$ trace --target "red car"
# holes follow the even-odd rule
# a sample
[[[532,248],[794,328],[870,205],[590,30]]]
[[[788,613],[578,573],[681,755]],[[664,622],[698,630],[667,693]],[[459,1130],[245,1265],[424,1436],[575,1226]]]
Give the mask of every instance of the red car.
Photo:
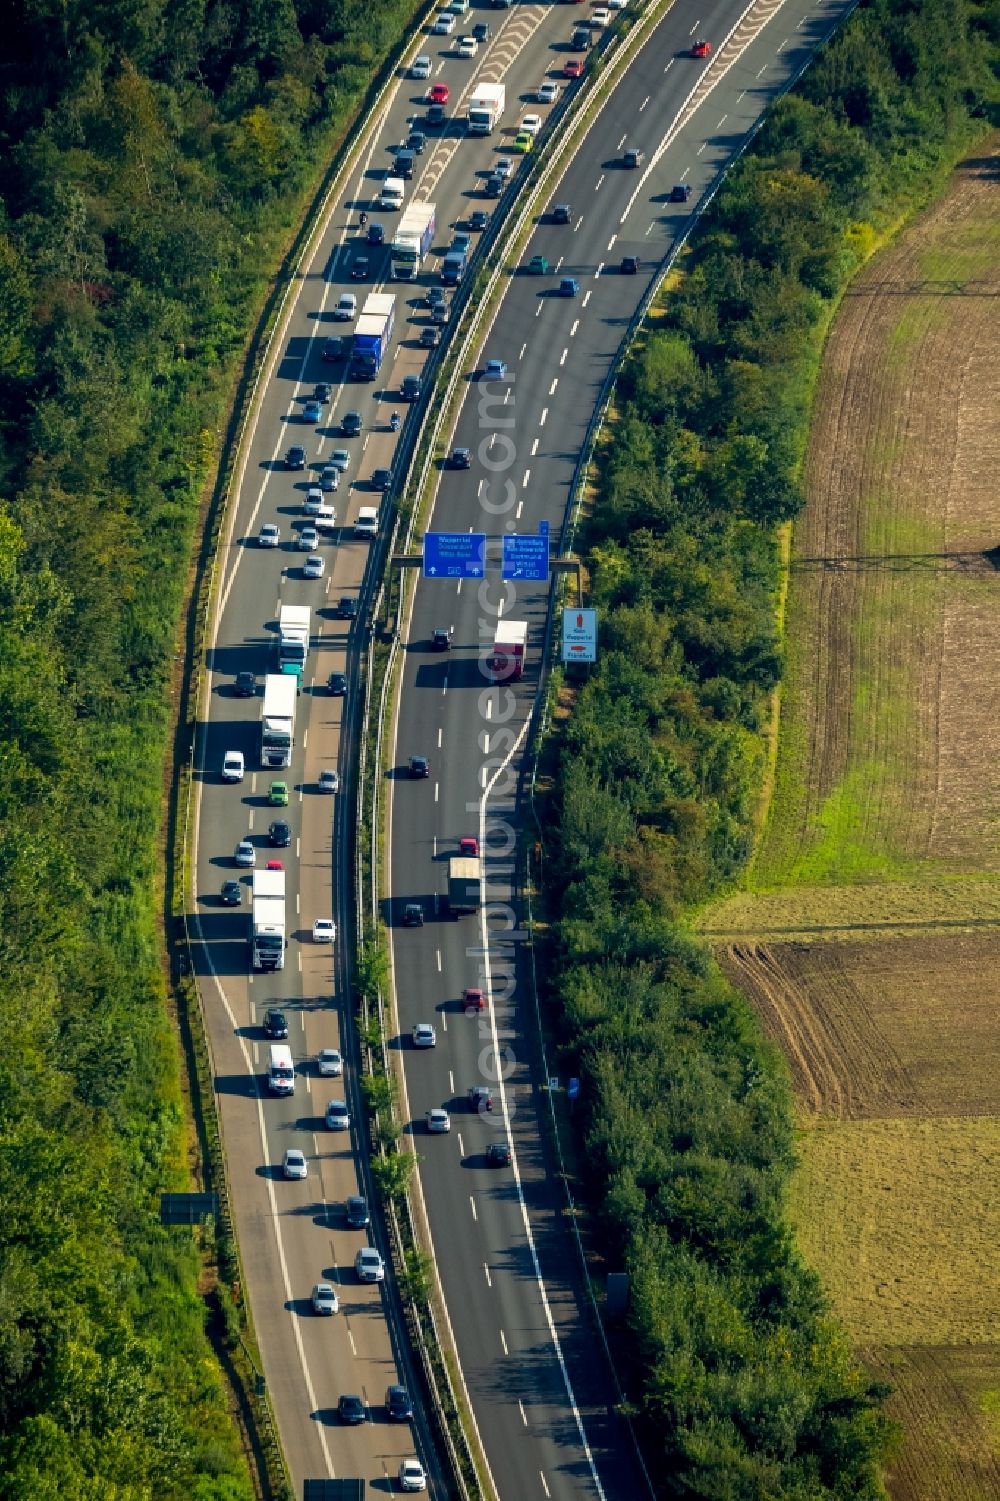
[[[460,839],[459,844],[460,855],[466,857],[478,857],[479,851],[478,840],[471,836]]]
[[[266,870],[283,870],[284,868],[283,863],[279,860],[268,860],[266,864]]]
[[[463,1004],[466,1014],[486,1011],[486,1002],[482,989],[476,988],[467,988],[463,994]]]
[[[692,58],[702,58],[707,57],[711,54],[712,48],[711,43],[705,40],[699,40],[692,46],[691,53]]]
[[[430,102],[444,105],[448,103],[449,99],[449,87],[443,83],[435,83],[431,88],[429,92],[429,98]]]
[[[565,64],[563,70],[564,77],[571,79],[577,79],[581,77],[584,70],[584,63],[578,59],[570,59]]]

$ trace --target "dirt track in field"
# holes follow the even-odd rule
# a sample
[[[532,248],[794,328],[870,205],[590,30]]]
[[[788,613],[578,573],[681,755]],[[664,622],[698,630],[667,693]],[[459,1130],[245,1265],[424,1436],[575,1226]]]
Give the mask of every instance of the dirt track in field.
[[[792,1202],[799,1239],[861,1355],[895,1387],[890,1406],[906,1433],[888,1480],[895,1501],[1000,1501],[1000,494],[1000,138],[958,169],[946,194],[857,277],[830,333],[818,386],[806,470],[809,499],[795,534],[787,616],[788,650],[774,796],[748,889],[704,912],[698,926],[788,1059],[801,1115],[801,1160]]]

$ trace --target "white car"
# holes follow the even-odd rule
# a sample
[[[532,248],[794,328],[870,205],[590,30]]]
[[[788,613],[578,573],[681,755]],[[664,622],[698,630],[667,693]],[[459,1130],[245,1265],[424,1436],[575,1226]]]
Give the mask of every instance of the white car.
[[[339,298],[333,310],[332,316],[334,321],[349,321],[355,317],[357,309],[357,299],[354,293],[342,293]]]
[[[326,792],[335,793],[339,792],[340,784],[339,772],[334,769],[325,769],[320,772],[318,785],[321,792]]]
[[[471,36],[464,36],[458,39],[457,52],[460,57],[469,59],[475,57],[478,51],[478,44],[475,38]]]
[[[315,554],[310,554],[306,559],[303,565],[303,577],[310,579],[318,579],[323,577],[325,572],[325,562],[321,555]]]
[[[313,526],[302,527],[296,542],[296,546],[299,551],[312,552],[319,546],[319,535],[317,529]]]
[[[555,81],[546,80],[541,83],[536,92],[537,101],[542,104],[552,104],[559,98],[559,85]]]
[[[256,862],[256,851],[254,846],[248,838],[239,842],[234,851],[234,858],[236,866],[247,868],[255,868]]]
[[[431,29],[432,35],[449,35],[453,32],[456,22],[456,16],[448,12],[440,12],[437,16]]]
[[[429,1023],[417,1023],[412,1030],[412,1037],[414,1048],[431,1048],[436,1046],[436,1029]]]
[[[339,1311],[339,1301],[336,1291],[330,1283],[320,1282],[315,1285],[312,1291],[311,1300],[314,1313],[321,1315],[333,1315]]]
[[[227,751],[224,756],[222,768],[222,781],[233,783],[243,782],[245,770],[245,762],[243,753],[236,751]]]
[[[321,1077],[340,1077],[343,1072],[343,1061],[341,1053],[336,1048],[323,1048],[317,1056],[318,1070]]]
[[[620,11],[626,8],[628,0],[607,0],[607,5],[610,10]]]
[[[431,76],[432,66],[431,58],[427,55],[418,55],[413,61],[410,67],[410,78],[418,80],[426,80]]]
[[[283,1174],[286,1179],[295,1180],[301,1180],[307,1178],[307,1163],[303,1152],[298,1149],[288,1149],[285,1153],[283,1159]]]
[[[280,541],[280,529],[275,523],[266,523],[261,526],[258,536],[258,546],[265,548],[278,548]]]
[[[328,464],[343,474],[348,468],[350,463],[350,451],[342,448],[338,448],[331,451],[329,458]]]
[[[330,1101],[326,1108],[325,1119],[327,1128],[331,1130],[345,1130],[350,1128],[350,1117],[348,1109],[344,1101]]]
[[[400,1466],[398,1474],[400,1490],[406,1492],[419,1492],[426,1489],[426,1474],[419,1460],[411,1458],[403,1461]]]
[[[535,113],[524,115],[519,126],[519,133],[527,133],[535,137],[540,132],[543,122],[541,116]]]
[[[445,1133],[450,1131],[451,1125],[449,1113],[445,1108],[436,1108],[426,1111],[426,1118],[427,1130],[431,1133]]]
[[[507,180],[510,176],[513,170],[513,162],[511,158],[507,157],[499,157],[494,164],[493,169],[493,173],[503,180]]]
[[[334,943],[336,936],[336,925],[332,919],[321,918],[314,921],[312,932],[313,941],[319,943]]]
[[[609,9],[605,7],[599,7],[592,12],[590,19],[590,26],[593,28],[606,27],[610,22],[611,18]]]
[[[361,507],[354,525],[354,537],[374,537],[378,530],[378,512],[376,507]]]
[[[355,1260],[355,1270],[360,1281],[367,1282],[380,1282],[384,1280],[384,1265],[381,1255],[374,1247],[364,1247],[357,1252]]]

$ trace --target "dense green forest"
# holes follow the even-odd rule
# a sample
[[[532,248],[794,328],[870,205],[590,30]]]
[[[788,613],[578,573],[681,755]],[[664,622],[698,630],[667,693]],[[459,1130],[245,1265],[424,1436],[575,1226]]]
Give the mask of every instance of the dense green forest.
[[[749,856],[764,767],[764,731],[782,662],[775,613],[779,576],[776,528],[801,508],[800,468],[821,341],[840,292],[880,235],[933,193],[950,166],[997,121],[1000,10],[971,0],[873,0],[858,11],[769,118],[750,152],[725,182],[682,265],[682,276],[630,356],[617,387],[613,441],[603,451],[595,499],[581,539],[601,620],[601,659],[559,731],[546,846],[547,890],[558,917],[550,956],[564,1072],[583,1078],[579,1118],[605,1259],[631,1273],[627,1387],[638,1403],[646,1453],[663,1494],[720,1501],[797,1501],[884,1496],[880,1467],[890,1437],[881,1398],[830,1321],[817,1280],[798,1258],[785,1224],[783,1201],[794,1152],[790,1091],[783,1063],[761,1040],[754,1015],[684,928],[684,913],[735,878]]]
[[[414,0],[240,0],[143,0],[24,0],[7,13],[0,59],[0,793],[0,1028],[8,1042],[0,1066],[0,1496],[28,1500],[116,1497],[116,1501],[217,1501],[253,1495],[228,1414],[219,1371],[206,1340],[192,1237],[158,1228],[158,1192],[187,1186],[187,1143],[161,957],[162,805],[175,641],[199,512],[244,347],[307,195],[385,57],[416,11]]]

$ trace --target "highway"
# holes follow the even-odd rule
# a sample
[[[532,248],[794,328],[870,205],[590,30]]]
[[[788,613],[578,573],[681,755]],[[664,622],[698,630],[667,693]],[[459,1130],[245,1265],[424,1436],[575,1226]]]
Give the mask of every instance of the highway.
[[[339,293],[382,288],[387,253],[363,247],[356,217],[363,207],[392,233],[392,218],[371,209],[395,147],[424,113],[423,84],[399,79],[378,110],[346,194],[340,195],[303,275],[253,417],[218,558],[218,586],[194,764],[194,959],[209,1029],[235,1221],[262,1360],[297,1494],[305,1477],[363,1476],[382,1489],[414,1452],[432,1469],[431,1490],[443,1495],[420,1412],[413,1427],[384,1422],[381,1397],[389,1381],[414,1386],[390,1288],[358,1284],[353,1256],[369,1240],[388,1255],[380,1224],[349,1230],[342,1207],[349,1193],[371,1193],[363,1142],[346,962],[351,924],[350,806],[356,747],[356,653],[366,627],[336,618],[337,599],[361,593],[371,545],[351,535],[359,506],[379,503],[368,478],[377,466],[391,467],[398,440],[387,430],[402,375],[425,367],[418,334],[429,318],[414,291],[397,287],[397,338],[374,386],[347,382],[345,365],[322,362],[322,340],[353,327],[331,320]],[[481,1156],[495,1124],[457,1110],[451,1135],[420,1139],[421,1187],[467,1387],[498,1492],[506,1498],[642,1493],[630,1448],[609,1408],[609,1383],[576,1300],[574,1269],[537,1123],[541,1069],[518,936],[504,947],[472,918],[392,935],[402,1037],[418,1019],[438,1022],[439,1047],[417,1056],[403,1049],[409,1117],[453,1100],[480,1079],[503,1026],[512,1072],[499,1090],[495,1120],[512,1117],[515,1169],[484,1170]],[[848,6],[824,3],[815,29],[793,25],[808,8],[770,5],[781,24],[755,40],[661,158],[655,148],[705,64],[683,57],[694,32],[721,39],[739,14],[736,4],[677,5],[607,103],[553,198],[573,203],[570,226],[540,225],[533,246],[582,282],[577,299],[551,297],[552,279],[513,278],[484,350],[507,360],[511,377],[495,396],[512,414],[516,498],[500,514],[479,445],[498,430],[496,409],[481,411],[482,389],[472,385],[454,434],[477,454],[472,474],[444,476],[433,521],[438,528],[559,526],[587,420],[645,279],[610,273],[623,252],[658,259],[806,47]],[[482,704],[478,657],[480,622],[495,623],[487,598],[421,585],[415,594],[397,732],[398,761],[419,750],[433,760],[427,783],[392,782],[391,904],[419,895],[433,919],[447,854],[461,834],[489,834],[489,895],[509,896],[510,862],[498,852],[502,820],[517,811],[498,762],[517,747],[535,684],[544,592],[519,590],[505,610],[532,623],[532,666],[504,725],[508,699]],[[472,62],[458,58],[448,37],[419,39],[457,115],[475,80],[506,81],[509,105],[502,135],[467,139],[458,123],[429,138],[408,196],[437,202],[434,270],[451,234],[473,207],[496,207],[480,197],[482,178],[513,133],[540,80],[561,70],[578,7],[520,4],[505,12],[477,6],[459,30],[486,19],[494,35]],[[311,604],[314,635],[297,712],[296,747],[287,773],[259,769],[259,700],[234,697],[234,674],[272,667],[278,604]],[[248,971],[246,874],[233,866],[236,841],[250,836],[258,864],[281,857],[290,886],[286,967],[272,976]],[[295,546],[305,486],[335,446],[350,450],[349,470],[334,498],[342,527],[320,580],[305,580]],[[285,1006],[298,1079],[291,1100],[267,1095],[263,1011],[275,1002]],[[456,1009],[461,990],[482,972],[495,1001],[485,1028]],[[342,1311],[329,1321],[310,1313],[309,1290],[322,1277],[337,1284]],[[426,634],[441,622],[456,624],[456,649],[444,660],[425,655]],[[372,1421],[354,1429],[337,1423],[340,1394],[360,1394]],[[303,401],[324,378],[335,387],[318,426],[302,422]],[[345,1053],[344,1081],[318,1079],[314,1059],[328,1045]],[[350,1133],[326,1132],[324,1106],[343,1097],[354,1116]],[[221,782],[222,755],[231,748],[244,752],[248,773],[240,787]],[[289,1145],[306,1152],[308,1177],[285,1182],[279,1165]],[[340,933],[334,949],[309,942],[314,918],[334,916]],[[681,212],[658,201],[673,180],[691,181],[696,193]],[[619,168],[623,140],[643,145],[652,174]],[[291,822],[292,847],[269,852],[266,828],[275,815]],[[220,882],[241,875],[245,892],[240,910],[221,906]],[[360,438],[340,439],[335,423],[349,406],[363,415]],[[286,473],[281,456],[294,441],[307,446],[306,473]],[[318,790],[321,769],[339,767],[345,792],[333,797]],[[267,808],[271,776],[288,780],[290,807]],[[281,546],[273,551],[255,545],[262,522],[281,526]],[[352,283],[349,267],[360,252],[370,255],[370,282]],[[332,668],[348,674],[347,695],[332,698],[324,686]],[[501,973],[511,974],[505,1015],[498,1004]],[[484,803],[483,777],[500,778]]]
[[[515,840],[523,838],[520,775],[528,718],[537,682],[548,587],[499,582],[498,539],[504,531],[535,533],[544,520],[558,539],[591,415],[653,268],[669,254],[768,106],[851,7],[849,2],[792,0],[756,7],[740,21],[740,7],[674,5],[613,91],[562,177],[541,202],[543,212],[468,373],[467,390],[448,445],[472,450],[472,470],[441,470],[430,529],[490,535],[487,581],[421,581],[403,632],[404,655],[389,786],[388,918],[409,1119],[422,1159],[418,1174],[436,1261],[482,1443],[500,1496],[511,1498],[632,1497],[646,1492],[628,1441],[608,1407],[609,1384],[586,1310],[577,1304],[574,1252],[544,1135],[546,1071],[539,1052],[530,967],[513,884]],[[484,851],[486,908],[477,917],[448,918],[445,898],[448,857],[471,835]],[[482,666],[500,614],[530,624],[528,667],[523,681],[489,689]],[[483,1082],[494,1089],[493,1113],[476,1114],[464,1102],[469,1087]],[[482,987],[492,1000],[486,1017],[465,1015],[461,996],[470,985]],[[485,1146],[508,1135],[515,1155],[510,1168],[486,1166]],[[423,1126],[426,1110],[443,1106],[453,1114],[450,1134],[431,1137]],[[417,1021],[437,1026],[437,1048],[417,1051],[407,1041]],[[503,380],[477,381],[474,373],[495,357],[508,365]],[[404,769],[414,753],[430,759],[428,780],[409,780]],[[450,653],[429,651],[432,630],[454,627]],[[425,911],[424,927],[402,927],[403,907],[417,900]],[[707,62],[690,57],[691,42],[704,35],[716,45]],[[571,205],[570,223],[555,225],[546,211],[555,202]],[[522,270],[536,253],[549,260],[549,274],[535,277]],[[622,161],[629,146],[645,152],[645,163],[630,171]],[[561,276],[578,279],[576,297],[555,295]],[[671,188],[683,182],[693,189],[687,203],[669,202]],[[624,256],[640,257],[638,275],[619,270]]]

